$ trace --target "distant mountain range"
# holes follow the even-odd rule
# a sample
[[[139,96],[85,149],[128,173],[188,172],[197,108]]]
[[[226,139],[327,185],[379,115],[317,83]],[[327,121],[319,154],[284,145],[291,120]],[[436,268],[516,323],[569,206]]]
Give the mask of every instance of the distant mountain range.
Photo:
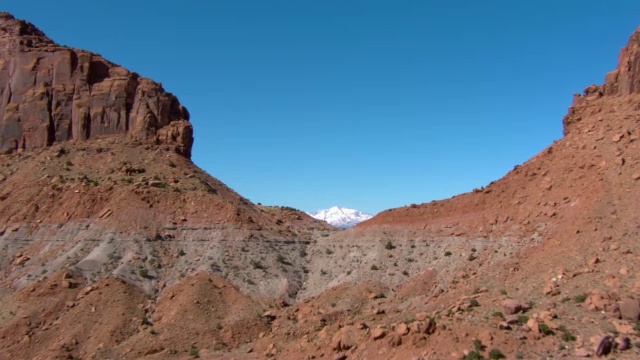
[[[372,215],[358,211],[354,209],[351,209],[335,206],[328,209],[320,210],[316,212],[308,213],[307,214],[315,218],[326,222],[333,226],[341,228],[349,228],[354,226],[373,217]]]

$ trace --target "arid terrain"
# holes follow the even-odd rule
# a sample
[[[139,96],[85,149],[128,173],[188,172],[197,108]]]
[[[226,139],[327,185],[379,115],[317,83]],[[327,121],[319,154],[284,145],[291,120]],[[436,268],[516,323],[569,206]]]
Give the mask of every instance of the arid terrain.
[[[289,207],[255,205],[190,162],[193,134],[188,111],[162,86],[90,52],[57,45],[33,25],[5,13],[0,14],[0,344],[0,359],[325,359],[541,359],[597,357],[612,359],[640,359],[640,61],[640,29],[621,52],[618,68],[607,75],[603,85],[592,85],[576,97],[564,120],[564,137],[493,183],[450,199],[387,210],[352,229],[341,231]]]

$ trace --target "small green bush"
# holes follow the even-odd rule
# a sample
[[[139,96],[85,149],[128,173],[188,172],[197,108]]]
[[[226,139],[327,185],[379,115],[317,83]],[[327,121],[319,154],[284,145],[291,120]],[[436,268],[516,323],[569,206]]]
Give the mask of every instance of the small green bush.
[[[197,358],[199,357],[199,349],[197,347],[193,346],[192,346],[189,353],[190,356]]]
[[[469,354],[464,357],[464,360],[484,360],[484,357],[477,351],[470,351]]]
[[[480,339],[474,339],[473,341],[474,349],[479,352],[486,350],[486,346],[484,345]]]
[[[278,254],[276,258],[276,260],[277,262],[282,264],[289,265],[289,264],[286,260],[284,256],[280,254]]]
[[[525,324],[529,321],[529,317],[525,315],[521,314],[517,316],[518,323],[521,325]]]
[[[571,342],[576,340],[576,338],[572,333],[565,329],[564,331],[563,329],[562,340],[566,342]]]
[[[546,336],[555,334],[547,324],[542,323],[540,324],[539,325],[539,329],[542,334]]]
[[[504,320],[506,319],[503,313],[499,311],[497,311],[492,314],[493,316],[501,319]]]
[[[499,349],[495,349],[495,348],[491,350],[488,355],[489,357],[489,359],[494,360],[505,359],[506,357]]]
[[[480,303],[475,299],[470,299],[469,301],[469,305],[472,307],[479,307],[480,305]]]
[[[581,303],[585,302],[588,296],[587,294],[581,294],[577,295],[573,298],[576,303]]]

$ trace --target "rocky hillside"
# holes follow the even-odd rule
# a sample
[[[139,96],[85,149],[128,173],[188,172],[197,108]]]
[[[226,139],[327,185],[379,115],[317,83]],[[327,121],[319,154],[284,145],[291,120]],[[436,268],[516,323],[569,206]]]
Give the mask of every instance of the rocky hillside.
[[[138,332],[141,313],[152,317],[160,295],[193,274],[206,273],[202,281],[222,281],[232,292],[221,292],[235,304],[238,297],[245,299],[243,315],[221,310],[220,316],[229,316],[228,322],[240,328],[255,321],[255,312],[276,300],[292,302],[305,280],[305,251],[314,238],[334,232],[332,227],[292,208],[257,206],[194,165],[189,159],[193,140],[189,116],[176,97],[164,91],[161,86],[89,52],[57,45],[33,25],[5,13],[0,16],[0,138],[4,150],[0,156],[0,277],[0,338],[0,358],[48,358],[95,355],[98,343],[85,341],[96,321],[89,318],[99,313],[104,328],[94,335],[109,349]],[[102,286],[111,286],[109,292],[97,292],[88,312],[69,311],[71,298],[79,300]],[[52,317],[50,327],[36,329],[29,318],[44,309]],[[177,335],[180,317],[168,320],[167,327]],[[16,336],[30,344],[26,346]]]
[[[299,359],[531,359],[597,356],[629,360],[640,357],[639,213],[640,159],[640,32],[636,32],[622,52],[618,69],[607,76],[604,86],[592,86],[577,96],[565,120],[565,137],[496,182],[451,199],[386,211],[352,229],[339,231],[292,208],[257,206],[189,162],[191,135],[187,111],[157,85],[86,51],[69,49],[56,45],[32,25],[4,14],[0,18],[1,40],[2,142],[4,150],[0,164],[0,359],[114,358]]]

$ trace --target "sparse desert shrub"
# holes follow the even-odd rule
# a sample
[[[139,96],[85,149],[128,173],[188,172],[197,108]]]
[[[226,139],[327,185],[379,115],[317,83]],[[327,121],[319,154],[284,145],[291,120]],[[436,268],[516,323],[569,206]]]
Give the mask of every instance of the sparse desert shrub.
[[[304,249],[300,249],[299,252],[299,256],[303,258],[307,256],[308,255],[306,251]]]
[[[482,360],[485,358],[477,351],[470,351],[464,358],[464,360]]]
[[[499,318],[503,320],[505,320],[505,316],[504,315],[501,311],[497,311],[492,314],[495,317]]]
[[[381,299],[386,298],[386,295],[383,293],[379,293],[377,294],[372,298],[375,299]]]
[[[486,350],[486,346],[484,345],[480,339],[474,339],[473,342],[474,347],[475,351],[480,352]]]
[[[480,305],[480,303],[475,299],[470,299],[469,301],[469,305],[472,307],[479,307]]]
[[[580,294],[573,297],[575,298],[573,298],[576,303],[581,303],[585,302],[588,296],[587,294],[583,293],[584,294]]]
[[[539,329],[542,334],[546,336],[555,334],[547,324],[542,323],[540,324],[539,325]]]
[[[179,249],[178,252],[178,256],[182,256],[186,255],[185,251],[183,249]]]
[[[169,161],[168,164],[169,167],[174,168],[176,167],[176,165],[173,161]]]
[[[189,355],[193,357],[198,358],[199,356],[199,349],[197,347],[193,346],[192,346],[189,352]]]
[[[263,270],[267,268],[259,261],[255,260],[251,260],[250,262],[254,270],[255,269],[259,269]]]
[[[407,270],[403,270],[402,273],[404,276],[409,276],[409,272]]]
[[[448,251],[447,250],[444,254],[445,258],[446,257],[452,256],[452,252]]]
[[[505,359],[506,357],[499,349],[495,349],[495,348],[491,350],[488,355],[489,357],[489,359],[494,360]]]
[[[289,264],[283,255],[279,254],[278,254],[276,258],[276,260],[277,262],[282,264],[289,265]]]
[[[571,342],[576,340],[576,338],[571,332],[566,329],[563,329],[562,338],[563,341],[567,342]]]
[[[521,314],[517,316],[518,323],[521,325],[525,324],[529,321],[529,317],[525,315]]]
[[[138,275],[143,278],[147,278],[149,277],[148,270],[146,268],[142,267],[141,266],[138,270]]]
[[[371,270],[376,271],[380,269],[374,264],[372,265],[371,266]]]
[[[476,257],[473,253],[468,256],[468,261],[473,261],[477,259],[477,255]]]
[[[326,254],[329,255],[333,254],[334,252],[334,251],[328,248],[326,248],[325,251]]]
[[[396,248],[391,241],[388,241],[385,246],[385,249],[390,250],[392,250]]]

